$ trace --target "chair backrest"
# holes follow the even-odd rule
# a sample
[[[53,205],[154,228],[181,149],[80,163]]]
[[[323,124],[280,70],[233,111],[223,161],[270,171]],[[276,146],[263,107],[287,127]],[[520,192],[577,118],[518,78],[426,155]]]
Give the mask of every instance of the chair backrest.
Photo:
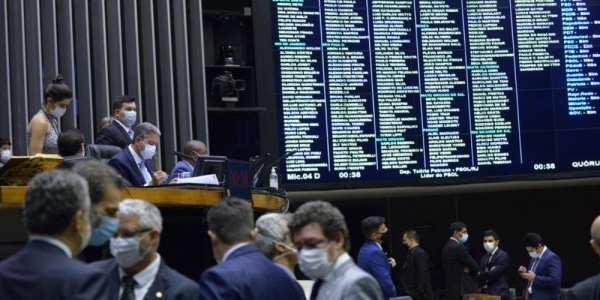
[[[121,147],[110,145],[89,144],[85,146],[85,156],[93,157],[99,160],[105,161],[109,160],[114,156],[122,151]]]

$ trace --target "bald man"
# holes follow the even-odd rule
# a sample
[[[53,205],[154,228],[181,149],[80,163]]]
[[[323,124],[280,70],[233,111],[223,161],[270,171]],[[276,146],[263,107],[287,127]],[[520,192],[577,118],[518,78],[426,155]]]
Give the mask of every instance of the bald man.
[[[584,300],[600,299],[600,275],[596,275],[588,279],[577,284],[572,288],[568,291],[566,299],[569,300]],[[600,216],[598,216],[592,224],[591,231],[591,238],[590,243],[592,248],[596,254],[600,255]]]
[[[175,167],[172,171],[168,181],[169,182],[174,179],[178,178],[179,174],[187,172],[192,173],[198,156],[204,156],[208,154],[206,145],[202,142],[197,140],[191,140],[187,142],[184,148],[184,153],[190,156],[192,159],[184,158],[178,162]]]

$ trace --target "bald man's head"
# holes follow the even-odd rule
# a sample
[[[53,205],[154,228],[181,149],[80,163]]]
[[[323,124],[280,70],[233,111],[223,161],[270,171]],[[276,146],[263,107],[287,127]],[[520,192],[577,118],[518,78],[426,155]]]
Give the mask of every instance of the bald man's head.
[[[598,216],[593,222],[591,228],[591,239],[590,243],[595,252],[600,255],[600,216]]]
[[[198,156],[199,155],[206,155],[207,153],[207,149],[206,145],[202,142],[197,140],[191,140],[186,143],[186,144],[184,148],[184,153],[194,157],[194,158]]]

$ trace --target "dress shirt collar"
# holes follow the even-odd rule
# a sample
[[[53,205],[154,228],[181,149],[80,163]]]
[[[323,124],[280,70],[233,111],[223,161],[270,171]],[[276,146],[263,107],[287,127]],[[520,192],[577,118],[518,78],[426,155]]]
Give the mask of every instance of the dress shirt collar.
[[[236,245],[230,248],[224,255],[222,259],[222,262],[225,262],[228,257],[236,250],[240,248],[249,244],[250,244],[249,242],[245,242]]]
[[[337,259],[334,264],[334,267],[331,273],[329,274],[324,278],[322,279],[325,281],[329,281],[332,277],[336,270],[340,267],[346,262],[350,260],[351,260],[351,258],[348,253],[342,253]]]
[[[380,249],[381,250],[383,251],[381,244],[375,241],[374,242]]]
[[[69,258],[70,258],[74,257],[70,249],[65,243],[58,239],[45,235],[31,235],[29,239],[31,241],[41,241],[55,246],[64,252]]]
[[[129,131],[131,130],[131,127],[129,127],[125,126],[122,122],[114,118],[112,119],[117,122],[121,127],[125,129],[125,133],[126,131],[129,135]]]
[[[453,237],[450,237],[450,239],[455,241],[460,244],[460,241],[457,239]]]
[[[497,251],[498,251],[499,247],[496,247],[490,254],[490,256],[494,256]]]
[[[136,282],[138,286],[143,287],[154,281],[155,278],[159,270],[161,262],[161,257],[157,252],[155,260],[144,269],[133,276],[133,277]],[[127,275],[123,269],[119,266],[119,276],[121,280]]]
[[[134,150],[132,147],[132,145],[129,145],[128,148],[132,155],[135,161],[136,165],[140,165],[139,164],[144,161]]]
[[[539,259],[543,259],[542,258],[548,248],[545,246],[544,246],[543,250],[539,257]]]

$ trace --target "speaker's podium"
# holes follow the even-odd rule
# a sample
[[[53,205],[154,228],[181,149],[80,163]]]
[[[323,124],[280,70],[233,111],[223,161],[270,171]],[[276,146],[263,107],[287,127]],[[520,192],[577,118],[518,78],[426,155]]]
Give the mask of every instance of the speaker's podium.
[[[36,174],[54,169],[63,163],[63,158],[57,155],[39,154],[35,156],[12,156],[0,170],[0,185],[9,186],[26,186],[28,183]]]
[[[464,295],[463,300],[501,300],[501,298],[500,296],[484,294],[466,294],[468,295]]]

